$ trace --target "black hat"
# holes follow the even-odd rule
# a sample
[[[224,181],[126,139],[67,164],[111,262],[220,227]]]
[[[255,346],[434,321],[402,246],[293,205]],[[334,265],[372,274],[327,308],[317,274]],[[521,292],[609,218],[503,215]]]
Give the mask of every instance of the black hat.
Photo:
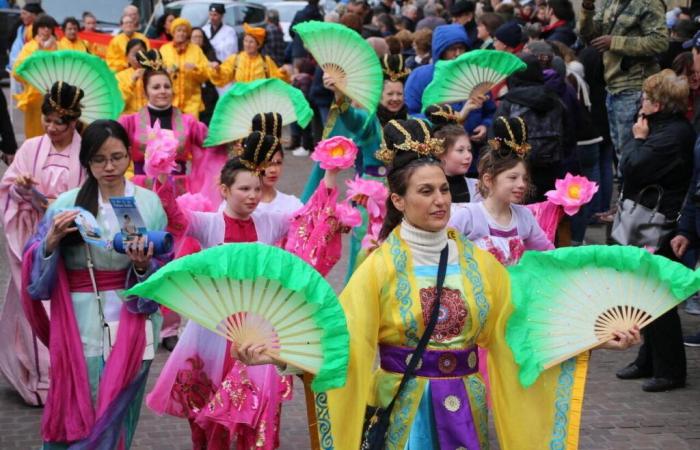
[[[404,166],[416,159],[435,157],[444,153],[443,140],[433,138],[430,128],[426,121],[417,119],[410,119],[406,120],[391,120],[384,127],[384,144],[376,154],[376,158],[396,168]]]
[[[262,175],[265,169],[268,165],[273,155],[278,152],[281,148],[280,140],[276,136],[267,134],[257,131],[253,131],[245,140],[242,148],[238,149],[238,159],[243,167],[258,175]]]
[[[434,132],[443,127],[448,125],[459,124],[459,113],[452,108],[449,104],[441,105],[436,104],[428,106],[425,111],[425,117],[429,120],[433,127],[432,130]]]
[[[44,103],[47,103],[50,109],[54,111],[60,116],[74,120],[81,116],[81,107],[80,102],[84,96],[84,90],[62,81],[56,81],[45,96]]]
[[[515,21],[509,21],[498,28],[494,33],[494,37],[505,44],[507,46],[511,48],[517,47],[522,41],[522,30],[519,24]]]
[[[405,62],[406,62],[404,56],[400,54],[386,54],[381,58],[381,63],[384,75],[384,79],[387,80],[405,82],[411,71],[406,67]]]
[[[501,157],[517,157],[522,158],[526,157],[530,150],[530,146],[527,141],[527,127],[524,121],[521,117],[512,117],[498,116],[494,121],[492,126],[493,138],[489,139],[489,145],[496,154]]]
[[[224,4],[220,3],[211,3],[209,7],[209,11],[217,12],[218,13],[222,15],[226,14],[225,13],[225,8]]]
[[[44,11],[39,3],[26,3],[23,7],[22,9],[28,12],[35,14],[39,14],[44,13]]]
[[[540,85],[544,84],[544,79],[542,71],[542,67],[539,58],[535,55],[528,53],[521,54],[520,59],[526,64],[526,68],[511,75],[507,80],[507,84],[509,88],[521,86],[525,86]]]
[[[450,14],[454,17],[466,14],[475,12],[475,3],[470,0],[460,0],[453,4],[453,5],[450,9]]]
[[[279,139],[281,139],[282,129],[282,118],[281,114],[273,112],[269,112],[265,113],[259,113],[254,116],[252,120],[252,131],[257,131],[266,134],[275,136]]]

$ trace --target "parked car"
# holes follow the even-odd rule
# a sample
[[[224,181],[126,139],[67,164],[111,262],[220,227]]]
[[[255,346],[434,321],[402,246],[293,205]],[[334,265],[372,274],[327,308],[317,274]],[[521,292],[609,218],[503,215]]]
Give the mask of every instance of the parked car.
[[[264,26],[267,8],[261,4],[255,3],[226,0],[219,0],[218,3],[223,3],[226,10],[223,22],[235,28],[239,39],[239,48],[242,48],[243,30],[243,22],[251,26]],[[164,7],[162,3],[155,5],[153,16],[149,21],[149,28],[154,26],[157,21],[166,11],[175,13],[178,17],[182,17],[188,19],[193,27],[201,27],[208,22],[209,7],[213,0],[180,0],[167,3]]]
[[[289,28],[294,17],[297,12],[305,7],[308,3],[305,1],[290,0],[292,1],[284,1],[266,2],[265,5],[268,10],[273,9],[279,11],[280,25],[284,33],[284,40],[290,43],[291,37],[289,34]]]

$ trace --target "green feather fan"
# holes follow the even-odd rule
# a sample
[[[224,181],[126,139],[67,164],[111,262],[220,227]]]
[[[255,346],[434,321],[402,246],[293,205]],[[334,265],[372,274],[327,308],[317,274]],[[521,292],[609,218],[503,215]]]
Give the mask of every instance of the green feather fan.
[[[81,102],[81,120],[88,123],[98,119],[118,119],[124,108],[124,102],[120,93],[115,75],[101,58],[87,53],[71,50],[62,50],[51,52],[38,51],[34,53],[21,63],[16,71],[19,76],[43,93],[47,93],[55,82],[62,81],[84,90],[84,96]]]
[[[512,74],[525,68],[526,64],[515,55],[505,52],[493,50],[475,50],[466,53],[451,61],[438,61],[435,68],[433,79],[423,92],[422,100],[423,110],[429,106],[435,104],[460,102],[487,93],[492,87],[505,79]]]
[[[349,336],[343,311],[330,285],[315,269],[296,256],[279,248],[257,243],[244,243],[218,246],[172,261],[146,280],[127,291],[125,295],[133,295],[152,299],[233,342],[267,343],[270,356],[316,375],[311,387],[318,392],[345,385],[349,350]]]
[[[281,114],[284,125],[296,122],[302,127],[306,127],[313,117],[313,112],[303,93],[298,89],[278,79],[268,78],[245,83],[235,83],[230,90],[218,100],[210,123],[208,136],[203,145],[208,147],[230,142],[244,138],[250,133],[253,117],[259,113],[277,112]]]
[[[506,340],[520,366],[519,378],[522,385],[528,387],[534,382],[542,371],[614,338],[613,331],[627,331],[636,325],[641,329],[700,289],[700,275],[678,263],[636,247],[624,246],[586,246],[562,248],[546,252],[526,252],[518,264],[509,268],[514,311],[507,323]]]
[[[383,86],[383,74],[380,62],[375,51],[357,32],[341,24],[315,21],[308,21],[295,25],[294,30],[301,38],[306,49],[310,52],[326,74],[332,78],[339,90],[373,114],[376,110],[380,100]]]

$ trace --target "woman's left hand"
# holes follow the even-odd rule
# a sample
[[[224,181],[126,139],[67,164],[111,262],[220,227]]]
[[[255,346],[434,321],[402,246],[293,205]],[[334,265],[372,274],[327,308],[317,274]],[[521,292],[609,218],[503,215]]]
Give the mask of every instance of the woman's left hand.
[[[245,343],[239,344],[234,341],[231,345],[231,357],[242,362],[244,364],[250,366],[258,365],[275,364],[275,360],[267,354],[267,344],[261,344]]]
[[[471,133],[470,139],[474,141],[479,142],[483,141],[486,137],[487,131],[487,127],[483,125],[479,125],[474,129],[472,135]]]
[[[149,266],[154,250],[153,242],[151,242],[146,246],[146,236],[140,236],[126,247],[126,254],[130,258],[135,269],[140,272],[146,272]]]
[[[640,329],[635,325],[633,328],[625,332],[615,331],[614,334],[615,337],[600,345],[595,349],[623,350],[626,350],[635,345],[639,344],[641,342]]]
[[[637,139],[646,139],[649,134],[649,129],[648,122],[647,118],[640,114],[637,120],[632,129],[634,138]]]

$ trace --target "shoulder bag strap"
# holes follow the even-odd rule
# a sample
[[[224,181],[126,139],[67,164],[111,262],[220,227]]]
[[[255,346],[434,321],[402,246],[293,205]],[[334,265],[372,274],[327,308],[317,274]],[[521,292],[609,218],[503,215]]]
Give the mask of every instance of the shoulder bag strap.
[[[421,359],[424,352],[436,326],[440,307],[442,290],[445,278],[449,245],[446,245],[440,254],[440,258],[437,277],[436,295],[431,312],[430,318],[425,330],[419,341],[419,342],[411,356],[407,369],[403,376],[397,392],[388,406],[385,411],[386,416],[390,416],[391,412],[405,385],[414,377],[414,373],[418,364]]]

